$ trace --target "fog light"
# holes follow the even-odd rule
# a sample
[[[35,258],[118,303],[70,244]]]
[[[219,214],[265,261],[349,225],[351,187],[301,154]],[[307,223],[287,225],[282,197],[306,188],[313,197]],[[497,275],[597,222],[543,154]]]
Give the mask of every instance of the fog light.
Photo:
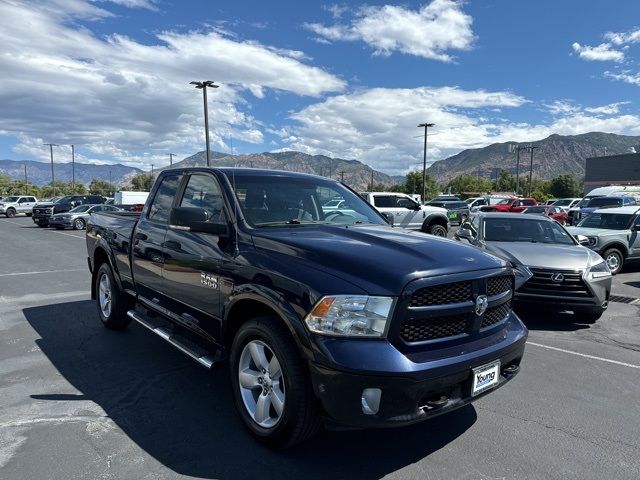
[[[379,409],[381,397],[381,389],[377,388],[368,388],[363,390],[361,399],[362,409],[363,413],[367,415],[373,415],[377,414]]]

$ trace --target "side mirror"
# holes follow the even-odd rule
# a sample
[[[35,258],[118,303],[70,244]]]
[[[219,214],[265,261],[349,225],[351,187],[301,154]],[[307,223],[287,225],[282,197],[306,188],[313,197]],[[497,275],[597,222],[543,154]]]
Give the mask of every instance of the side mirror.
[[[421,206],[419,204],[415,204],[413,208],[412,209],[416,211],[420,211],[421,210]]]
[[[205,233],[221,236],[229,236],[229,229],[227,223],[218,223],[210,221],[210,216],[208,211],[202,208],[180,207],[176,207],[171,210],[169,222],[169,228],[176,230]]]
[[[471,230],[466,228],[461,228],[455,233],[456,237],[470,241],[471,241],[475,240],[473,234]]]
[[[588,246],[589,244],[589,238],[583,235],[576,235],[576,239],[580,245]]]
[[[392,213],[388,212],[381,213],[385,218],[389,224],[389,225],[393,226],[394,224],[394,218]]]
[[[637,224],[633,226],[632,230],[636,232],[640,232],[640,224]]]

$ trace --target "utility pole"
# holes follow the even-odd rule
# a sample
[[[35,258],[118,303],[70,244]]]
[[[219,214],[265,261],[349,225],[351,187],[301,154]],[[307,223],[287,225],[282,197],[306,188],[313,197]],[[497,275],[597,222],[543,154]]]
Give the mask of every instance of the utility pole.
[[[207,167],[211,166],[210,163],[210,143],[209,138],[208,115],[207,91],[207,87],[213,88],[217,88],[220,86],[215,84],[211,81],[207,80],[202,82],[193,81],[189,83],[194,85],[196,89],[202,89],[203,93],[204,111],[205,132],[206,144],[206,155]]]
[[[371,186],[370,191],[373,192],[374,188],[374,172],[372,168],[371,173]]]
[[[110,193],[113,192],[112,177],[112,172],[110,168],[109,173],[109,187]]]
[[[151,180],[155,179],[154,178],[154,164],[152,164],[151,167],[152,167],[151,170]]]
[[[540,148],[539,146],[535,146],[531,145],[529,146],[530,152],[530,170],[529,179],[528,192],[528,196],[531,197],[532,189],[532,172],[533,162],[534,150]]]
[[[25,162],[24,166],[24,170],[25,186],[25,195],[28,195],[28,185],[27,170],[27,166]]]
[[[72,193],[75,194],[75,147],[72,143],[71,147],[72,159]]]
[[[426,200],[426,170],[427,148],[427,143],[428,127],[433,127],[436,125],[433,123],[423,123],[418,125],[419,128],[424,128],[424,142],[423,165],[423,181],[422,196],[421,201],[423,204]]]
[[[51,168],[51,176],[52,180],[51,182],[53,194],[54,198],[56,195],[55,184],[54,167],[53,146],[58,146],[57,144],[47,143],[43,144],[44,145],[48,145],[50,148]]]
[[[516,195],[518,195],[520,190],[519,179],[519,173],[520,155],[520,151],[529,149],[529,146],[523,146],[511,144],[509,145],[510,151],[511,152],[516,151],[516,158],[517,162],[516,167],[516,186],[515,191]]]
[[[173,162],[173,157],[177,155],[173,153],[169,153],[170,159],[170,166],[172,166]]]
[[[332,161],[330,158],[329,163],[329,178],[332,178]]]
[[[345,171],[340,171],[341,183],[344,183],[344,177]]]

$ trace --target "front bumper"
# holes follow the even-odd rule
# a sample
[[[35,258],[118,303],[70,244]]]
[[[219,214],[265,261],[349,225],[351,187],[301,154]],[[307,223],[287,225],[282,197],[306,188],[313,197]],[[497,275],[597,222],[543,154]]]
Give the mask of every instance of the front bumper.
[[[41,214],[37,215],[33,214],[32,217],[33,222],[40,225],[49,225],[49,221],[50,217],[49,215],[43,215]]]
[[[611,290],[612,280],[612,276],[593,279],[583,277],[584,282],[591,295],[587,297],[579,297],[567,295],[546,295],[527,293],[516,291],[514,298],[516,303],[525,304],[542,304],[559,308],[564,307],[569,310],[580,307],[589,308],[607,308]]]
[[[484,347],[475,351],[473,346],[461,345],[449,352],[450,356],[438,356],[438,352],[425,352],[406,357],[390,343],[383,341],[350,341],[357,354],[374,356],[361,359],[358,363],[364,367],[361,371],[325,366],[313,361],[309,362],[314,391],[327,416],[326,426],[336,428],[366,428],[400,426],[419,422],[456,409],[470,403],[507,383],[518,373],[526,342],[527,330],[514,314],[502,331],[495,336],[492,343],[483,343]],[[500,359],[500,375],[498,383],[495,387],[476,396],[471,396],[473,368],[490,363]],[[379,408],[375,414],[366,414],[363,405],[363,389],[376,388],[381,390]],[[345,346],[327,342],[323,345],[333,352],[333,358],[338,359],[347,352],[340,352]],[[433,400],[443,398],[438,404],[434,408]],[[394,371],[375,371],[383,368]],[[377,369],[368,371],[367,365]]]
[[[61,219],[55,219],[51,217],[50,217],[47,223],[51,226],[60,226],[69,227],[73,224],[72,223],[71,219],[67,218]]]

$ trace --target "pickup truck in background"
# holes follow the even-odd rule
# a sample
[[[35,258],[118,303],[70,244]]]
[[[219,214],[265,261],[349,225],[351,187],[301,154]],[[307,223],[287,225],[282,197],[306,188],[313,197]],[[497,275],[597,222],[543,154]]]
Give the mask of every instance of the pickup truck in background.
[[[245,426],[259,440],[273,447],[285,447],[303,441],[323,426],[364,428],[407,425],[459,408],[509,382],[519,371],[528,331],[511,309],[515,274],[508,262],[454,241],[391,227],[382,215],[351,190],[331,179],[297,173],[239,168],[192,168],[161,171],[142,212],[97,213],[88,222],[86,235],[92,292],[101,322],[110,329],[123,329],[132,321],[136,321],[209,369],[227,362],[235,407]],[[331,199],[344,199],[346,209],[324,211],[322,207]]]
[[[394,226],[413,230],[417,230],[437,236],[443,237],[447,236],[449,222],[447,210],[440,207],[421,205],[414,200],[408,195],[402,193],[386,192],[365,192],[360,194],[367,202],[392,221]]]
[[[483,206],[480,209],[481,212],[505,212],[520,213],[529,207],[538,205],[538,202],[532,198],[525,198],[513,197],[504,199],[495,204]]]
[[[0,200],[0,214],[4,214],[7,218],[11,218],[18,214],[23,213],[28,216],[32,216],[32,210],[38,200],[32,196],[26,196],[14,195],[12,196],[8,196]]]

